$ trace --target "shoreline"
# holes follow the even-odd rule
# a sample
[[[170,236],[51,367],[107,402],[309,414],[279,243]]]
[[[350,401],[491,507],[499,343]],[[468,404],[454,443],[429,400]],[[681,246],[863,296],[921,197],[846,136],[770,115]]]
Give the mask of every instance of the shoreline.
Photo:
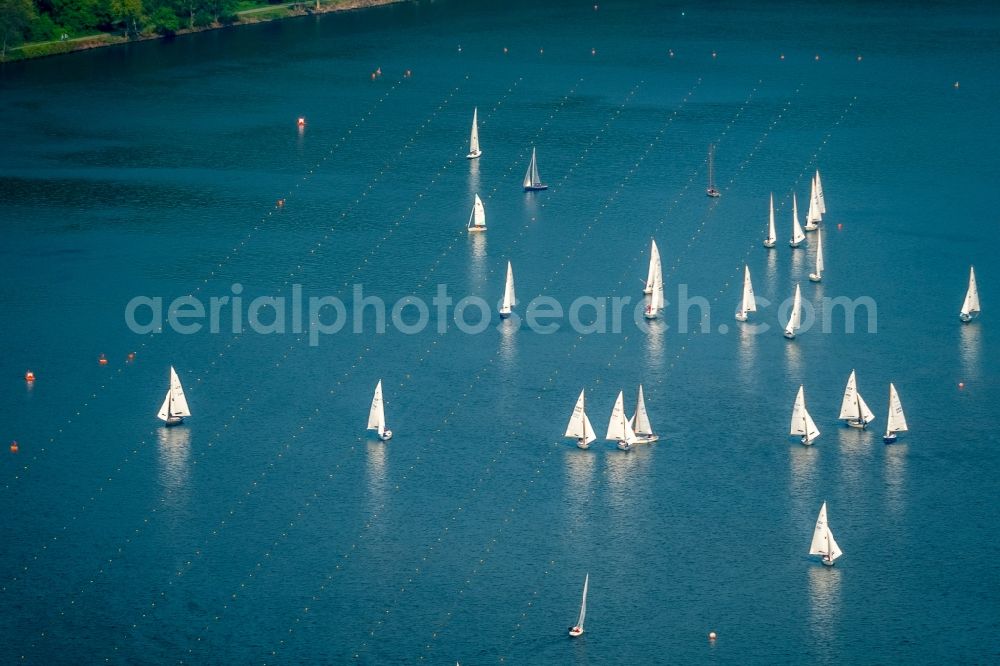
[[[237,12],[238,22],[225,24],[217,23],[205,26],[180,29],[168,35],[157,34],[141,35],[137,39],[111,33],[102,33],[60,41],[26,43],[8,50],[7,58],[0,65],[61,55],[94,49],[155,40],[172,39],[180,36],[215,30],[220,30],[305,16],[356,10],[404,2],[409,0],[344,0],[318,6],[313,2],[301,0],[280,4],[263,6]]]

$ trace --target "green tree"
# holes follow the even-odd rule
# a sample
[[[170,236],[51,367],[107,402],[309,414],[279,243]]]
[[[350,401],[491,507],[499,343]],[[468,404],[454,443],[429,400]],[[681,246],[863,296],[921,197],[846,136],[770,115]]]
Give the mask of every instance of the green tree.
[[[0,61],[5,60],[8,47],[20,43],[23,39],[26,30],[35,17],[34,7],[31,0],[0,0],[0,39],[2,39],[2,46],[0,46]]]
[[[112,15],[124,24],[126,35],[131,31],[134,39],[138,39],[139,35],[139,23],[144,20],[142,0],[111,0],[111,9]]]

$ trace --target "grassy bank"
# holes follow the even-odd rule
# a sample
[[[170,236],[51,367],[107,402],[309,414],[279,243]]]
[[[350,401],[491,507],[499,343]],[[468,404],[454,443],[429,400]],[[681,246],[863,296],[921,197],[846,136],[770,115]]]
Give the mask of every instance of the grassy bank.
[[[299,16],[357,9],[389,4],[406,0],[324,0],[308,2],[290,2],[282,4],[275,4],[245,0],[234,14],[235,21],[226,24],[214,23],[206,26],[180,29],[169,35],[142,32],[137,38],[118,33],[102,33],[60,40],[27,43],[8,49],[6,62],[50,56],[132,42],[149,40],[210,30],[229,28]]]

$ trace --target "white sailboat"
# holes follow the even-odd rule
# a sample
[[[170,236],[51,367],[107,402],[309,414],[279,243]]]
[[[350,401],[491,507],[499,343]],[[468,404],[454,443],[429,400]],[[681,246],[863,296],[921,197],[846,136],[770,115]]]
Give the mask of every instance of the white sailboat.
[[[477,108],[474,108],[474,112],[470,137],[470,143],[469,152],[467,155],[467,159],[475,159],[480,157],[482,153],[480,149],[479,140],[477,116]]]
[[[168,427],[181,424],[184,418],[191,415],[187,401],[179,378],[173,366],[170,366],[170,374],[169,387],[164,400],[157,415],[159,419],[163,420]]]
[[[662,273],[660,254],[654,238],[651,242],[650,258],[647,276],[643,293],[648,295],[652,293],[655,283],[655,279],[657,275]]]
[[[883,439],[886,444],[892,443],[897,440],[897,433],[904,432],[908,430],[906,419],[903,410],[900,399],[894,385],[890,382],[890,388],[887,427]]]
[[[624,407],[623,396],[623,392],[620,391],[615,403],[610,420],[605,440],[618,441],[618,448],[625,451],[631,450],[632,445],[636,442],[636,438],[630,422],[626,417]]]
[[[827,211],[825,204],[825,199],[820,176],[819,170],[817,169],[815,174],[815,178],[817,199],[820,214],[825,215]]]
[[[748,265],[745,265],[745,272],[744,276],[742,297],[740,305],[736,312],[735,317],[738,321],[744,322],[747,321],[748,313],[756,311],[756,303]]]
[[[962,322],[969,322],[979,314],[980,310],[980,304],[977,285],[975,277],[974,268],[970,266],[970,272],[968,289],[960,314],[960,318]]]
[[[805,235],[799,221],[797,205],[797,199],[795,193],[793,193],[793,219],[792,236],[788,244],[793,248],[797,248],[805,238]]]
[[[509,260],[508,262],[505,287],[502,303],[499,309],[500,318],[506,318],[510,316],[512,309],[516,304],[514,281],[511,263]]]
[[[523,181],[523,187],[525,191],[531,191],[546,190],[549,186],[541,182],[537,165],[536,150],[533,146],[531,159]]]
[[[769,225],[768,234],[762,244],[767,248],[774,248],[776,244],[776,238],[775,218],[773,198],[773,192],[770,196],[769,215]]]
[[[823,564],[829,566],[833,566],[835,562],[843,553],[835,540],[827,520],[827,511],[826,502],[824,502],[818,515],[810,548],[809,554],[814,555],[820,555]]]
[[[822,231],[821,229],[817,231],[817,240],[816,263],[815,273],[811,273],[809,276],[810,281],[819,282],[822,280],[822,273],[824,269],[824,264],[822,240]]]
[[[820,210],[818,197],[816,180],[814,176],[811,182],[810,201],[809,208],[807,213],[805,230],[810,231],[818,229],[818,222],[822,221],[822,216]]]
[[[565,433],[565,437],[576,439],[577,447],[583,449],[588,449],[591,443],[597,439],[596,434],[585,412],[585,390],[582,390],[580,395],[576,403]]]
[[[638,395],[636,409],[635,413],[630,422],[635,438],[635,444],[651,443],[658,440],[659,436],[654,434],[645,405],[642,385],[640,383],[638,391]]]
[[[714,144],[710,144],[708,154],[708,187],[706,191],[707,196],[717,198],[721,196],[720,191],[715,187],[714,176]]]
[[[644,313],[644,317],[649,320],[655,319],[663,308],[665,303],[664,298],[664,289],[662,271],[662,266],[657,262],[656,271],[653,278],[653,287],[649,302],[646,307]]]
[[[487,229],[486,224],[486,218],[484,205],[478,194],[476,194],[473,207],[469,217],[468,228],[469,231],[484,231]]]
[[[812,418],[806,408],[804,394],[804,387],[800,385],[793,408],[790,427],[790,436],[799,436],[802,444],[809,445],[821,434]]]
[[[585,580],[583,588],[582,600],[578,620],[576,624],[570,628],[568,633],[570,637],[578,637],[584,633],[584,624],[586,612],[586,605],[589,580],[589,572],[585,576]]]
[[[381,380],[378,381],[370,408],[367,430],[375,430],[379,438],[384,441],[390,440],[394,434],[386,425]]]
[[[797,283],[793,300],[793,304],[788,323],[785,328],[784,335],[787,339],[794,339],[797,331],[801,323],[801,296],[800,287]]]
[[[839,418],[845,421],[848,426],[864,429],[875,417],[857,389],[856,382],[856,372],[852,370],[845,388]]]

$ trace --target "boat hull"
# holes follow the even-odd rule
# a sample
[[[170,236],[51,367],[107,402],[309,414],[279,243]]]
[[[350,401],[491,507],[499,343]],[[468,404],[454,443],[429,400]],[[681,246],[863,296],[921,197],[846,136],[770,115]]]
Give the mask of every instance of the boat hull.
[[[576,441],[576,445],[579,449],[586,450],[590,448],[590,443],[583,439],[579,439]]]
[[[808,223],[802,228],[806,231],[813,231],[817,229],[818,229],[818,225],[814,224],[810,224]]]
[[[386,429],[378,438],[382,441],[387,441],[389,440],[394,436],[391,430]]]
[[[819,275],[814,273],[810,273],[812,274],[809,274],[809,280],[813,282],[820,282],[823,278]]]
[[[659,436],[655,434],[641,436],[637,435],[634,444],[645,444],[652,443],[659,440]]]
[[[499,315],[501,319],[506,319],[510,317],[511,313],[510,311],[501,311],[500,310]]]
[[[184,417],[171,416],[166,419],[164,423],[165,427],[172,427],[183,424],[184,420]]]
[[[466,158],[472,160],[472,159],[476,159],[480,157],[482,153],[481,151],[474,151],[476,152],[471,152],[467,154]]]
[[[799,248],[801,244],[801,241],[796,241],[790,240],[788,245],[792,248]]]
[[[574,626],[569,629],[568,634],[571,637],[577,637],[581,636],[584,632],[583,628]]]
[[[776,241],[768,240],[764,240],[763,243],[764,247],[768,248],[769,249],[773,249],[776,245]]]
[[[971,322],[974,318],[974,316],[970,314],[960,313],[959,317],[960,319],[963,323],[967,323]]]
[[[717,198],[721,196],[720,192],[714,188],[708,188],[706,191],[706,195],[709,197],[713,198]]]
[[[468,231],[473,232],[483,232],[487,230],[486,226],[473,226],[475,227],[470,227],[469,226]]]
[[[735,315],[735,319],[738,321],[742,322],[746,322],[748,320],[748,316],[746,313],[742,312],[737,312]]]
[[[866,429],[868,423],[860,420],[850,419],[846,421],[846,425],[853,428],[860,429]]]
[[[533,184],[535,185],[524,186],[524,191],[542,191],[548,189],[548,185],[544,184]]]
[[[836,562],[825,557],[824,556],[821,560],[821,561],[824,565],[830,567],[834,566],[835,563]]]
[[[816,440],[814,439],[816,438],[810,439],[806,436],[802,436],[800,439],[801,444],[805,446],[810,446]]]
[[[631,451],[632,447],[630,443],[624,441],[620,441],[617,445],[617,449],[624,451]]]
[[[795,339],[795,334],[793,333],[785,332],[784,335],[785,338],[791,340]]]
[[[893,434],[884,435],[883,438],[884,443],[887,444],[895,443],[897,440],[897,436],[894,432]]]

